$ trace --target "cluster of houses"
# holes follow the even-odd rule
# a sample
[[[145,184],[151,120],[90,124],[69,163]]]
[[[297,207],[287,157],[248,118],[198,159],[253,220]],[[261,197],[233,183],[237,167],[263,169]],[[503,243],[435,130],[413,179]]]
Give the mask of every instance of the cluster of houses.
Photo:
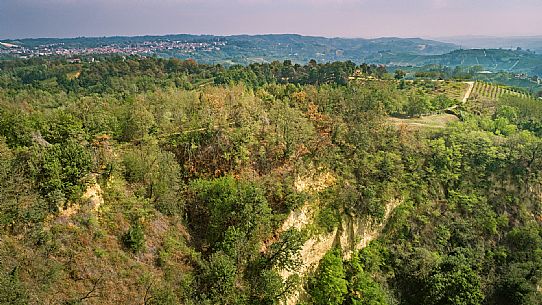
[[[192,42],[161,40],[157,41],[147,41],[140,43],[112,44],[93,47],[86,47],[68,46],[64,43],[59,43],[43,45],[31,48],[4,42],[0,42],[0,54],[6,54],[21,58],[25,58],[43,56],[50,56],[54,55],[70,57],[77,56],[95,54],[116,54],[133,55],[137,54],[142,55],[147,54],[149,55],[162,52],[172,51],[188,53],[199,51],[209,52],[214,51],[220,51],[222,47],[226,45],[226,41]]]

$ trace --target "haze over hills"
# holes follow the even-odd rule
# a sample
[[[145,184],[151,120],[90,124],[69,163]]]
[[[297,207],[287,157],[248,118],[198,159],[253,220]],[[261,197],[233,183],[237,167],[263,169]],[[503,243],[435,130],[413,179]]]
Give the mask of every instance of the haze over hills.
[[[367,59],[368,62],[393,66],[413,66],[420,67],[430,65],[437,65],[451,67],[470,67],[477,66],[481,69],[487,72],[504,72],[520,73],[542,76],[542,55],[534,53],[530,51],[502,49],[460,49],[445,54],[421,56],[410,54],[387,52],[380,52],[375,56]]]
[[[486,71],[519,73],[542,76],[542,55],[538,54],[542,48],[542,41],[536,37],[499,38],[477,37],[449,39],[455,43],[417,38],[400,38],[388,37],[371,39],[357,38],[331,38],[290,34],[244,35],[225,36],[178,34],[161,36],[52,38],[5,40],[0,45],[0,56],[9,57],[62,56],[73,57],[104,54],[156,56],[166,58],[193,59],[201,63],[226,65],[260,63],[289,60],[295,63],[304,64],[313,59],[318,62],[351,61],[358,63],[383,64],[389,66],[407,66],[420,67],[428,65],[438,65],[452,67],[460,66],[464,67],[477,66]],[[476,48],[491,48],[489,49],[462,49],[467,45]],[[524,49],[515,49],[519,46]]]
[[[350,60],[360,63],[366,58],[383,51],[421,55],[431,55],[447,53],[459,47],[453,44],[417,38],[384,38],[372,39],[330,38],[298,35],[294,34],[268,35],[246,35],[224,36],[179,34],[179,35],[124,37],[111,37],[52,39],[47,38],[12,40],[4,41],[22,47],[11,49],[12,53],[29,56],[36,55],[78,55],[88,53],[126,53],[151,54],[164,57],[192,58],[205,63],[242,64],[248,64],[254,62],[269,62],[275,60],[291,60],[295,62],[304,63],[312,59],[322,62],[338,60]]]
[[[435,40],[452,43],[460,46],[463,48],[495,48],[514,49],[518,48],[527,49],[538,53],[542,53],[542,35],[537,36],[526,36],[506,37],[484,36],[462,36],[448,37],[434,38]]]

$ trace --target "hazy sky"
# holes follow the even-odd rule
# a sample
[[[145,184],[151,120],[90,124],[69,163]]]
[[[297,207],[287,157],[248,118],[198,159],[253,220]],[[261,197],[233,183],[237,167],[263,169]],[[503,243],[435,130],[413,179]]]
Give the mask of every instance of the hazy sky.
[[[377,37],[382,36],[419,37],[436,37],[462,35],[492,35],[501,36],[542,34],[542,0],[0,0],[0,38],[96,36],[189,33],[225,34],[294,33],[334,37]]]

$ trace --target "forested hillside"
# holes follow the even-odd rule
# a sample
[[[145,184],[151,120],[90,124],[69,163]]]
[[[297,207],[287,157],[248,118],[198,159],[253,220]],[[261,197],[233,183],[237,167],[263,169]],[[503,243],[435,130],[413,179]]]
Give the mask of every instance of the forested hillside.
[[[471,304],[542,304],[542,104],[538,100],[513,94],[477,95],[462,103],[467,85],[453,81],[407,81],[391,77],[384,67],[347,62],[295,64],[289,61],[239,66],[202,65],[188,59],[100,58],[98,62],[70,64],[63,60],[0,61],[0,304]],[[448,122],[430,127],[408,122],[447,116]]]

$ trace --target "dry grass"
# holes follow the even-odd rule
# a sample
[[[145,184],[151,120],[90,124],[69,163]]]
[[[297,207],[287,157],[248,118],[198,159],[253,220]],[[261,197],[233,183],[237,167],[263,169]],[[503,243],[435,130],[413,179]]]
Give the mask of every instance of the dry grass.
[[[73,80],[79,78],[79,77],[81,73],[80,71],[74,71],[76,72],[69,73],[68,72],[67,77],[69,80]]]
[[[459,120],[456,115],[448,114],[439,114],[435,115],[424,116],[417,118],[406,118],[406,119],[390,117],[388,120],[391,124],[400,128],[417,129],[425,128],[438,129],[445,128],[450,122],[454,122]]]

